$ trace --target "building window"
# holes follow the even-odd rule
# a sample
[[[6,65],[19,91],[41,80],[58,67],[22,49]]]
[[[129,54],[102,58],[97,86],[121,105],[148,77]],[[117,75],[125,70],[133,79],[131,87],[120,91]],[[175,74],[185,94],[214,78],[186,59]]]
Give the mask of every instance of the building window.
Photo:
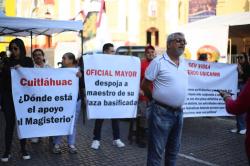
[[[149,28],[146,32],[146,43],[147,45],[151,45],[158,46],[159,44],[159,30],[157,28],[153,27]]]
[[[156,0],[149,0],[148,7],[148,16],[151,17],[156,17],[157,15],[157,4]]]

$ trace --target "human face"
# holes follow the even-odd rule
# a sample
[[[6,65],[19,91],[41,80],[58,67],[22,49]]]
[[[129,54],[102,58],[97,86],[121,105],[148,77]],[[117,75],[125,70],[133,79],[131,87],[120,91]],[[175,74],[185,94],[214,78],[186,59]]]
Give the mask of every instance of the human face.
[[[11,44],[9,49],[11,53],[14,58],[19,58],[20,56],[20,48],[14,43],[12,44]]]
[[[184,53],[185,47],[186,43],[187,44],[185,39],[184,36],[180,35],[176,35],[174,39],[170,42],[169,47],[171,49],[172,49],[176,56],[180,56]]]
[[[35,64],[40,65],[44,63],[44,57],[41,51],[35,51],[33,55],[33,57]]]
[[[237,56],[238,63],[241,64],[245,63],[245,59],[243,55],[238,55],[240,56]]]
[[[115,54],[115,52],[114,47],[109,47],[109,49],[103,52],[106,54]]]
[[[69,59],[67,55],[63,55],[62,60],[62,66],[67,67],[69,67],[73,65],[73,60]]]
[[[152,60],[155,56],[155,50],[151,49],[147,49],[145,53],[145,55],[148,60]]]

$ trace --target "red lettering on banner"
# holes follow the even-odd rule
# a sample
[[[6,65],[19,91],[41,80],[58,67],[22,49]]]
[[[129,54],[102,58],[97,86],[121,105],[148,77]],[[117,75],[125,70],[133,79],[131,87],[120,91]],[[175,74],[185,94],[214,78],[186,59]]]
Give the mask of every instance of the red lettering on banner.
[[[198,67],[197,66],[197,64],[196,63],[192,63],[190,62],[188,63],[189,67],[194,68]]]
[[[188,74],[188,75],[195,76],[211,77],[220,77],[221,73],[220,72],[216,72],[210,71],[211,72],[207,71],[199,71],[201,72],[192,70],[187,70]]]
[[[57,80],[50,78],[34,78],[30,80],[29,80],[25,78],[21,78],[20,80],[20,84],[23,86],[68,86],[72,85],[72,80]]]
[[[95,76],[113,76],[112,70],[108,70],[94,69],[87,69],[85,73],[86,75]],[[119,77],[135,77],[137,76],[137,72],[135,71],[127,71],[117,70],[115,71],[114,72],[114,76]]]
[[[188,70],[188,75],[199,75],[199,72],[198,71]]]
[[[199,63],[198,68],[205,69],[210,69],[210,65],[208,64],[200,64]]]
[[[115,76],[122,77],[136,77],[137,73],[136,71],[121,71],[117,70],[116,72],[115,70]]]
[[[86,75],[102,76],[113,76],[112,71],[111,70],[107,70],[95,69],[87,69],[86,71]]]
[[[210,76],[215,77],[220,77],[220,72],[207,72],[201,71],[200,74],[202,76],[209,76],[212,77]]]

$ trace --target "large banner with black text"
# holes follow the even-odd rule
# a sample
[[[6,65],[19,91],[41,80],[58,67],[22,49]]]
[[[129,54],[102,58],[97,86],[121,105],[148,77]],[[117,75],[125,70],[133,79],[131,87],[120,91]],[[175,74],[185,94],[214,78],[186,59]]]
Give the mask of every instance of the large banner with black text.
[[[16,115],[17,123],[18,134],[19,138],[43,137],[47,136],[66,135],[72,134],[73,130],[73,126],[75,117],[76,105],[78,94],[79,84],[79,80],[76,76],[78,69],[74,68],[62,68],[58,69],[46,68],[20,68],[11,70],[12,88],[13,97]]]
[[[101,54],[95,54],[93,55],[88,55],[84,56],[83,60],[84,64],[84,74],[86,94],[86,102],[87,114],[89,119],[121,118],[132,118],[136,117],[137,111],[138,100],[140,79],[140,59],[136,57],[132,56],[109,55]]]
[[[235,100],[237,93],[237,82],[238,78],[237,65],[233,64],[216,63],[212,63],[201,61],[194,61],[188,60],[188,70],[187,70],[189,77],[188,76],[189,81],[188,92],[186,100],[184,107],[184,117],[189,117],[212,116],[226,116],[230,115],[226,111],[224,102],[222,98],[219,94],[217,90],[224,90],[234,94],[233,97]]]

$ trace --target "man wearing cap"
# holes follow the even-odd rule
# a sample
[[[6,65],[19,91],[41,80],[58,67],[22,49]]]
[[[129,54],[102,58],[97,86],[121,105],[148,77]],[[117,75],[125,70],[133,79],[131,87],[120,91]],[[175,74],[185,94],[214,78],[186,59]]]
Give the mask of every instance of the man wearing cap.
[[[149,110],[149,115],[148,126],[149,128],[147,166],[160,166],[163,153],[165,152],[165,166],[174,166],[176,162],[177,155],[179,151],[181,134],[183,123],[183,115],[182,106],[184,102],[186,96],[188,84],[187,65],[185,60],[179,57],[183,54],[185,48],[186,42],[184,35],[178,32],[169,35],[167,39],[167,51],[162,55],[155,58],[150,64],[146,70],[145,74],[145,78],[143,82],[142,88],[146,96],[152,101]],[[151,81],[153,84],[153,90],[151,95],[150,87]]]

